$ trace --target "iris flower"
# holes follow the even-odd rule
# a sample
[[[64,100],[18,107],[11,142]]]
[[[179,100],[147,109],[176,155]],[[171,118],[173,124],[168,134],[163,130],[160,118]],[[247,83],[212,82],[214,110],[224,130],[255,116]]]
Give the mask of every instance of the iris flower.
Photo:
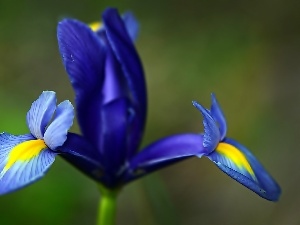
[[[93,179],[106,189],[115,190],[127,183],[151,172],[198,153],[198,147],[202,142],[201,136],[197,134],[185,134],[171,136],[155,142],[142,150],[138,152],[145,125],[147,107],[146,86],[142,66],[133,42],[137,34],[138,25],[131,13],[127,13],[121,18],[115,9],[107,9],[103,14],[103,26],[101,27],[97,24],[91,27],[77,20],[67,19],[58,24],[58,42],[64,65],[67,71],[75,92],[77,118],[82,135],[68,132],[73,122],[74,115],[73,107],[69,101],[64,101],[56,107],[56,92],[45,91],[32,105],[27,114],[27,123],[31,134],[16,136],[6,133],[0,133],[0,194],[5,194],[23,187],[41,178],[52,164],[56,155],[60,155],[80,170]]]
[[[64,144],[67,138],[67,133],[73,122],[74,114],[73,107],[69,101],[65,101],[56,106],[56,97],[55,92],[49,91],[44,91],[32,105],[27,114],[26,120],[30,133],[28,134],[15,136],[11,134],[5,133],[0,133],[0,194],[4,194],[16,190],[29,184],[37,180],[42,177],[54,161],[55,157],[58,153],[57,149]]]
[[[279,186],[274,179],[270,176],[259,162],[248,149],[233,139],[226,137],[227,127],[226,120],[214,94],[212,94],[212,104],[210,110],[206,109],[194,100],[193,104],[202,114],[204,118],[203,123],[205,131],[203,138],[203,146],[202,155],[205,156],[215,163],[218,167],[220,169],[229,176],[240,183],[256,193],[260,196],[268,200],[274,201],[278,200],[281,191]]]
[[[138,25],[132,14],[126,13],[121,18],[116,9],[106,9],[102,16],[103,24],[95,23],[89,26],[77,20],[67,18],[58,24],[58,43],[64,66],[68,74],[75,93],[77,118],[82,135],[74,134],[69,134],[67,142],[60,149],[66,153],[63,157],[82,171],[108,189],[115,189],[127,183],[151,172],[180,160],[199,153],[198,148],[202,143],[202,137],[197,134],[186,134],[176,135],[157,141],[143,149],[139,151],[146,120],[147,104],[146,86],[143,69],[137,52],[134,46]]]
[[[134,46],[134,41],[137,35],[138,25],[132,14],[128,13],[120,17],[116,9],[106,9],[103,14],[103,26],[99,23],[89,26],[77,20],[67,19],[58,24],[58,43],[64,66],[68,74],[75,93],[76,111],[81,135],[68,132],[73,120],[73,107],[69,101],[64,101],[56,107],[56,101],[55,92],[45,91],[33,104],[27,115],[27,123],[31,134],[16,136],[5,133],[0,134],[0,194],[7,193],[27,185],[43,176],[54,160],[55,155],[59,154],[76,167],[97,182],[107,190],[115,190],[127,183],[156,170],[188,158],[206,156],[218,166],[225,173],[262,197],[273,201],[277,200],[280,194],[280,188],[253,155],[243,146],[236,141],[226,137],[227,125],[222,110],[213,94],[211,110],[206,109],[197,102],[193,102],[194,106],[203,114],[204,134],[190,133],[169,136],[156,141],[139,151],[139,147],[145,126],[147,106],[146,84],[142,67],[139,57]]]
[[[84,156],[74,161],[74,156],[66,155],[65,158],[91,177],[102,184],[107,188],[112,189],[120,187],[129,182],[156,170],[187,158],[194,156],[200,157],[205,156],[215,162],[218,167],[230,176],[263,197],[270,200],[277,200],[280,190],[278,186],[249,151],[244,147],[232,139],[225,138],[227,128],[224,116],[214,96],[211,111],[207,110],[194,101],[195,106],[200,110],[204,117],[205,133],[201,134],[190,133],[174,135],[161,139],[138,151],[145,125],[147,106],[146,86],[142,66],[134,45],[138,26],[132,14],[126,14],[121,18],[116,9],[107,9],[103,14],[103,25],[96,23],[90,27],[80,21],[67,19],[61,22],[58,27],[58,37],[60,50],[65,67],[75,91],[77,117],[82,134],[78,139],[85,139],[90,145],[89,151],[81,151]],[[67,150],[74,148],[74,152],[78,152],[77,147],[70,144],[65,145]],[[83,162],[83,158],[90,162]]]
[[[43,92],[39,98],[35,101],[27,114],[27,123],[31,134],[16,136],[5,133],[0,134],[0,194],[4,194],[21,188],[41,178],[53,162],[56,155],[60,155],[99,184],[102,196],[101,200],[99,224],[114,224],[114,213],[116,208],[115,193],[125,184],[161,168],[194,156],[199,157],[206,156],[218,166],[225,173],[262,197],[273,201],[277,200],[280,194],[280,188],[253,155],[243,146],[234,140],[226,137],[227,125],[221,109],[213,94],[211,110],[206,109],[197,102],[193,102],[194,106],[203,114],[204,134],[188,133],[169,136],[161,139],[139,150],[146,122],[147,102],[146,86],[143,69],[137,52],[134,46],[134,41],[137,37],[138,25],[131,13],[125,13],[122,18],[114,8],[105,10],[102,17],[103,23],[95,23],[89,26],[77,20],[71,19],[65,19],[59,23],[57,33],[59,48],[64,66],[68,74],[75,93],[76,112],[81,134],[67,132],[73,123],[73,107],[69,101],[65,101],[56,106],[55,92]]]

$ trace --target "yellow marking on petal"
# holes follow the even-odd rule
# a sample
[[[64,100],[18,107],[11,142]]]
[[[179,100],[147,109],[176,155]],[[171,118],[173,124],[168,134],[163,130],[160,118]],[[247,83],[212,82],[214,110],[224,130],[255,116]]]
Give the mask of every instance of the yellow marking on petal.
[[[44,149],[48,147],[46,145],[44,141],[39,139],[37,140],[31,140],[23,142],[14,147],[11,151],[8,156],[8,161],[6,165],[1,173],[2,175],[6,172],[18,161],[27,161],[32,159],[38,155]]]
[[[219,143],[216,149],[217,152],[223,155],[230,160],[241,169],[245,169],[252,177],[255,181],[256,179],[256,178],[253,170],[244,154],[238,149],[232,145],[222,142],[220,143]]]
[[[99,30],[102,26],[103,25],[99,22],[94,22],[90,24],[89,23],[89,27],[95,32]]]

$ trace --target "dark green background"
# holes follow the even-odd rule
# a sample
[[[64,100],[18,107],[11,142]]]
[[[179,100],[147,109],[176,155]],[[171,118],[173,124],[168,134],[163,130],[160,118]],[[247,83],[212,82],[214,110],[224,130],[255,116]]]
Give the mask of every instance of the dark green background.
[[[299,210],[300,198],[299,191],[300,177],[299,154],[299,108],[300,36],[299,27],[300,21],[299,2],[278,0],[246,1],[171,0],[159,1],[82,1],[78,0],[58,1],[18,1],[0,0],[0,127],[2,131],[18,134],[27,133],[25,115],[31,104],[43,90],[55,90],[60,101],[68,98],[73,101],[73,93],[59,55],[56,37],[57,22],[65,17],[73,17],[89,23],[99,19],[100,13],[108,6],[117,6],[121,12],[132,10],[140,21],[141,30],[137,45],[146,72],[149,100],[148,122],[143,145],[170,134],[203,131],[201,114],[190,104],[195,99],[209,107],[211,92],[215,92],[227,117],[229,129],[228,134],[247,146],[255,154],[281,185],[283,193],[278,203],[269,202],[254,194],[222,173],[207,159],[190,159],[170,167],[125,187],[120,195],[118,209],[118,224],[143,225],[167,224],[184,225],[231,225],[300,224]],[[26,188],[0,198],[0,225],[28,224],[33,225],[83,225],[95,223],[99,195],[95,183],[58,157],[55,163],[45,178]],[[72,131],[79,131],[75,124]]]

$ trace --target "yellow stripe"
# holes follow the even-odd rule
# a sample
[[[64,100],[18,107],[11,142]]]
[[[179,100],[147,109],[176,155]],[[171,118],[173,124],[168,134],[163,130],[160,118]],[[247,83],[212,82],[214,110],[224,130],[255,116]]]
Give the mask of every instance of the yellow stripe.
[[[256,178],[252,168],[249,163],[245,156],[240,150],[233,146],[227,143],[219,143],[216,149],[217,152],[223,155],[230,160],[241,169],[245,169],[252,177],[252,178],[256,180]]]
[[[90,24],[89,23],[89,27],[95,32],[99,30],[101,28],[102,24],[99,22],[94,22]]]
[[[14,147],[11,151],[8,156],[8,161],[6,165],[1,173],[2,174],[6,172],[8,170],[18,161],[25,161],[30,160],[37,156],[43,149],[47,148],[47,147],[44,141],[39,139],[40,140],[31,140],[23,142]]]

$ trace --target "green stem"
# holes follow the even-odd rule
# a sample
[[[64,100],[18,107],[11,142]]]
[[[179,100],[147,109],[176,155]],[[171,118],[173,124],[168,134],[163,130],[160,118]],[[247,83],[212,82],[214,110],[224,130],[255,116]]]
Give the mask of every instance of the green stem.
[[[116,213],[117,204],[117,200],[118,190],[112,190],[105,188],[107,187],[99,186],[101,197],[99,204],[98,218],[97,225],[115,225]]]

